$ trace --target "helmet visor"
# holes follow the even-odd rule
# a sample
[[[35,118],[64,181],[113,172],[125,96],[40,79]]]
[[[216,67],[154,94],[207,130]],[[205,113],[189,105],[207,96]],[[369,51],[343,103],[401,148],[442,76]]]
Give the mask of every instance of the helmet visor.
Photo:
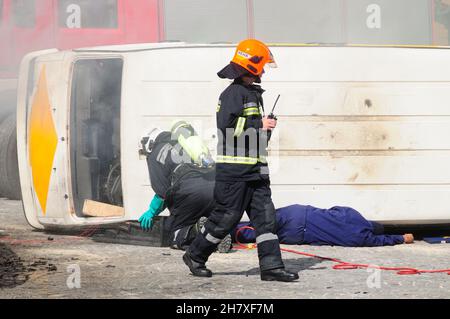
[[[267,61],[266,65],[271,68],[276,68],[278,67],[277,63],[276,63],[274,58],[272,52],[268,51],[270,52],[270,56],[268,62]]]

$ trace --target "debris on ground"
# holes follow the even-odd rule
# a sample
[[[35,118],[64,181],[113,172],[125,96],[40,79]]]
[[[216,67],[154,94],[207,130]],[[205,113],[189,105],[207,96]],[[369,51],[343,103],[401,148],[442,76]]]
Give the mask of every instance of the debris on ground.
[[[12,288],[16,286],[24,284],[28,280],[29,276],[28,277],[27,272],[22,260],[6,245],[0,244],[0,288]]]
[[[57,271],[57,267],[55,264],[49,263],[48,259],[44,258],[38,258],[29,263],[28,263],[18,256],[9,246],[0,243],[0,289],[5,288],[13,288],[23,284],[29,279],[31,274],[38,271],[55,272]]]

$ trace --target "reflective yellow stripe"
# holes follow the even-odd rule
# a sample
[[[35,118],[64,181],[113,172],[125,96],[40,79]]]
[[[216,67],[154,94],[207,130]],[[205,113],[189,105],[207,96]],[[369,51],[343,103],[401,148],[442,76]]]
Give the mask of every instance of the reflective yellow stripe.
[[[242,164],[253,165],[257,163],[258,161],[258,159],[257,158],[247,157],[231,156],[227,156],[217,155],[216,163],[223,163]]]
[[[246,118],[243,117],[239,117],[237,122],[234,134],[235,137],[239,137],[241,135],[244,130],[245,122],[246,122]]]
[[[243,114],[245,116],[255,115],[259,115],[260,113],[258,108],[257,107],[254,107],[250,108],[244,109]]]
[[[217,163],[222,163],[239,164],[254,165],[258,163],[256,162],[266,163],[266,157],[263,156],[259,158],[249,157],[231,156],[217,155],[216,162]]]
[[[216,108],[216,112],[219,112],[221,106],[219,103],[218,106]]]

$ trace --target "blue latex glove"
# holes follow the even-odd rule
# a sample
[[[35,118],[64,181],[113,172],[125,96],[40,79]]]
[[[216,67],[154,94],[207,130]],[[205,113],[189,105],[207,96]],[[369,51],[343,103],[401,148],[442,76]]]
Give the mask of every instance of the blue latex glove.
[[[153,223],[153,218],[158,215],[164,210],[165,206],[164,204],[165,204],[163,199],[157,195],[155,195],[152,200],[147,211],[142,214],[138,221],[140,224],[142,229],[147,230],[151,228]]]

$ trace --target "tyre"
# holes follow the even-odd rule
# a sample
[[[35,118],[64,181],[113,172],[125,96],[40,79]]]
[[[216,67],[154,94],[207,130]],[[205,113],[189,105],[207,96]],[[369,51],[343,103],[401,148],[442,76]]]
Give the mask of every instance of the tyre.
[[[0,91],[0,124],[2,123],[5,118],[14,113],[15,113],[16,107],[16,91],[14,90],[10,90],[6,91]]]
[[[9,114],[0,124],[0,196],[17,200],[21,199],[21,195],[19,175],[18,167],[17,152],[16,120],[15,114]]]

